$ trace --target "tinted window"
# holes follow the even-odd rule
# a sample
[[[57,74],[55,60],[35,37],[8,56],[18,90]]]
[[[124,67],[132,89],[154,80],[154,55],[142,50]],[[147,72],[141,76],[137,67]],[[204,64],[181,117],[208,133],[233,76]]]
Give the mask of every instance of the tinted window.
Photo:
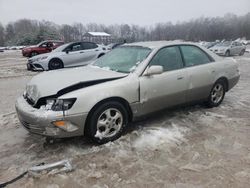
[[[233,42],[232,45],[233,46],[237,46],[237,42]]]
[[[87,43],[89,42],[85,43],[87,42],[83,43],[82,42],[83,47],[85,50],[89,49],[93,49],[99,47],[97,45],[93,43]]]
[[[52,42],[48,42],[47,45],[47,47],[53,47],[53,43]]]
[[[65,49],[64,51],[77,51],[82,50],[82,48],[81,43],[76,43],[72,44]]]
[[[237,42],[237,46],[242,46],[242,43]]]
[[[181,57],[180,52],[178,47],[168,47],[160,50],[159,51],[153,58],[150,63],[150,65],[159,65],[163,66],[164,71],[167,71],[179,69],[183,67],[183,63]]]
[[[181,46],[181,48],[185,62],[186,66],[188,67],[198,65],[205,64],[210,62],[210,60],[207,54],[197,47],[193,46]]]

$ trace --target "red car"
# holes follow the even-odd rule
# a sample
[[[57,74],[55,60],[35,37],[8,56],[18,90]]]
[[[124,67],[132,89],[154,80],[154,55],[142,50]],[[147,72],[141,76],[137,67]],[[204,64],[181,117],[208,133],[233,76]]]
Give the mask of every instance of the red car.
[[[36,55],[50,52],[61,45],[65,43],[63,41],[49,40],[47,41],[40,42],[39,44],[38,44],[34,46],[30,46],[22,49],[22,55],[25,57],[32,57]]]

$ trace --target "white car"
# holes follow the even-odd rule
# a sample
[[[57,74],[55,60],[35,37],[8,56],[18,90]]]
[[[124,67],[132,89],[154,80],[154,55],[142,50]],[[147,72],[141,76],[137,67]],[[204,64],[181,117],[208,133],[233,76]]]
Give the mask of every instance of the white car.
[[[28,59],[27,68],[29,70],[49,70],[60,69],[66,67],[72,67],[86,65],[105,54],[107,51],[105,47],[91,42],[71,42],[73,43],[68,43],[61,46],[49,53],[38,55],[34,57]]]
[[[220,43],[210,48],[210,50],[219,55],[226,56],[228,57],[232,55],[244,55],[246,48],[246,46],[239,42],[235,41],[231,42],[230,41],[226,41],[221,43]]]

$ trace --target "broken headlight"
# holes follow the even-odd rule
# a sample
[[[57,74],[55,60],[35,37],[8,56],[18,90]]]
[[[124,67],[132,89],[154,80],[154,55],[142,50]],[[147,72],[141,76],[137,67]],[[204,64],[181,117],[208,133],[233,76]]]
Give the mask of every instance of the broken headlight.
[[[68,99],[47,99],[46,102],[46,109],[56,111],[64,111],[68,110],[72,107],[76,100],[76,98],[72,98]]]

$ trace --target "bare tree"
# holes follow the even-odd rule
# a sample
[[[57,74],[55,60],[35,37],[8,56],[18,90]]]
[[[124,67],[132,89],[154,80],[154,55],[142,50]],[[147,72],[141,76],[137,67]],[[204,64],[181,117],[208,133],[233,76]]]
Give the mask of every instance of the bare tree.
[[[233,40],[243,36],[247,39],[250,39],[250,13],[243,16],[237,16],[233,14],[227,14],[222,17],[215,17],[211,18],[207,17],[202,17],[185,22],[179,22],[173,25],[171,22],[159,23],[149,27],[145,27],[136,25],[120,24],[109,25],[109,26],[102,24],[91,23],[84,25],[81,23],[75,23],[72,25],[58,25],[52,22],[22,19],[12,23],[8,23],[5,28],[0,24],[0,44],[33,44],[48,39],[61,39],[66,42],[83,40],[84,33],[91,31],[107,32],[111,34],[113,38],[121,42],[125,40],[128,42],[152,40],[169,40],[182,39],[188,41],[200,41],[198,40],[213,41],[219,39]]]

